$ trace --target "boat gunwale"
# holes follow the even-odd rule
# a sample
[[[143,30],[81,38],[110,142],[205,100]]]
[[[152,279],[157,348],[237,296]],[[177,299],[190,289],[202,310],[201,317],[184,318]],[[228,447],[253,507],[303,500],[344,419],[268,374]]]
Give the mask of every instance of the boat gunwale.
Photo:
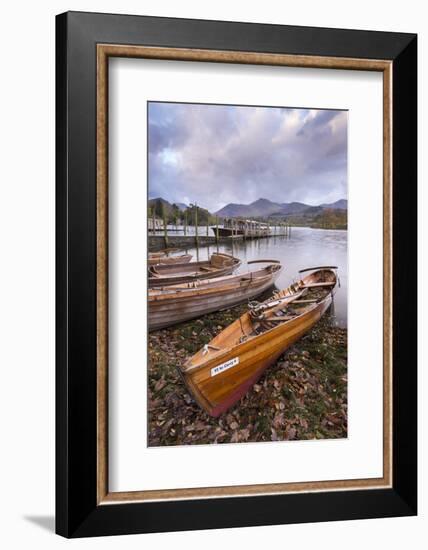
[[[226,259],[233,260],[229,263],[216,267],[216,269],[221,269],[225,267],[230,267],[235,265],[239,265],[242,263],[240,259],[229,254],[217,253],[216,252],[211,255],[209,259],[192,262],[186,262],[171,265],[167,264],[159,264],[158,267],[161,267],[162,270],[167,270],[173,268],[171,267],[177,268],[183,265],[183,267],[202,267],[208,265],[206,264],[212,265],[212,257],[214,256],[225,257]],[[148,266],[149,272],[150,274],[150,268],[157,266]]]
[[[148,268],[153,267],[158,267],[162,265],[168,265],[166,266],[177,264],[175,265],[184,264],[190,264],[193,257],[193,254],[189,254],[181,254],[177,256],[170,256],[166,254],[156,257],[151,257],[149,256],[147,260],[148,264]]]
[[[247,289],[252,287],[257,288],[258,286],[262,286],[272,278],[267,276],[262,278],[254,279],[238,286],[232,284],[216,287],[214,286],[206,288],[192,288],[173,291],[167,294],[168,289],[165,289],[164,294],[161,294],[149,296],[149,303],[177,300],[183,300],[188,298],[213,294],[226,294],[233,290],[238,291],[242,289]],[[158,290],[158,288],[150,289],[151,290]]]
[[[174,298],[186,298],[193,294],[200,295],[225,292],[226,293],[230,290],[239,290],[242,288],[247,288],[252,286],[261,286],[271,279],[274,281],[280,274],[283,268],[276,265],[273,267],[280,267],[269,273],[263,273],[269,268],[265,268],[254,272],[246,272],[242,274],[234,274],[216,278],[201,280],[201,286],[177,288],[180,285],[167,285],[164,287],[159,287],[149,288],[148,298],[149,302],[154,302],[166,300]],[[254,276],[249,276],[250,273],[258,274]],[[227,281],[223,281],[226,277],[231,278]],[[238,282],[247,284],[240,284],[238,287]],[[236,279],[235,284],[232,279]],[[185,285],[190,283],[182,283]]]

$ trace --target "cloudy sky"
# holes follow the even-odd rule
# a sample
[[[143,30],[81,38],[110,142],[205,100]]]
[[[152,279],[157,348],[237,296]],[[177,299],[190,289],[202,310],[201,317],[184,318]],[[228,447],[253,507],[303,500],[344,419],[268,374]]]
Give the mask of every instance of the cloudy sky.
[[[301,201],[313,205],[347,198],[347,113],[343,111],[258,107],[162,103],[150,102],[148,107],[149,139],[149,198],[162,197],[170,202],[197,203],[213,212],[230,202],[248,204],[259,198],[266,198],[276,202]]]

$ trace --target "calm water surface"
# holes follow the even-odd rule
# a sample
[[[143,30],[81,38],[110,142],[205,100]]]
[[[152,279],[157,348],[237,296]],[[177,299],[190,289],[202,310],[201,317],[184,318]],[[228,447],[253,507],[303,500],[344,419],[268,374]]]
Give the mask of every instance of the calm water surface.
[[[330,312],[332,323],[343,327],[347,327],[347,231],[339,230],[328,230],[292,227],[289,236],[273,236],[269,238],[245,241],[236,241],[232,244],[221,244],[208,247],[191,248],[187,251],[193,255],[193,261],[207,259],[212,253],[217,251],[229,253],[239,258],[243,262],[238,272],[258,269],[258,264],[247,266],[248,261],[258,259],[271,259],[280,260],[284,268],[276,283],[276,287],[280,289],[299,279],[298,271],[302,268],[326,265],[337,265],[340,284],[336,289],[333,305]]]

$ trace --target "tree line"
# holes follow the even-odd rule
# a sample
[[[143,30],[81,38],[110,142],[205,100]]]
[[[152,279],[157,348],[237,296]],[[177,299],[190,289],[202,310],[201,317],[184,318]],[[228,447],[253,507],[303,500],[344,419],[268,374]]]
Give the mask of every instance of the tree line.
[[[190,204],[187,208],[183,210],[176,203],[171,204],[161,199],[150,200],[148,212],[149,217],[155,216],[155,217],[166,221],[167,224],[182,224],[186,222],[187,225],[195,225],[197,220],[197,225],[208,225],[216,223],[216,216],[212,215],[209,211],[195,204]]]

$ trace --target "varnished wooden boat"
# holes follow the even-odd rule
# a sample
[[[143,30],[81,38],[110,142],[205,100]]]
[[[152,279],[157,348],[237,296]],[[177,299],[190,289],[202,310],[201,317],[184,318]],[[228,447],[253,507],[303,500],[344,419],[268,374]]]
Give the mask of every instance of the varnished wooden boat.
[[[161,288],[149,289],[148,297],[149,311],[149,330],[154,330],[162,328],[212,312],[230,307],[252,298],[262,293],[271,287],[275,282],[282,270],[282,265],[278,262],[273,263],[269,259],[269,264],[261,269],[236,275],[231,275],[176,285],[172,285]],[[261,263],[265,261],[259,260],[251,263]]]
[[[261,303],[252,303],[246,313],[220,333],[182,366],[180,371],[187,386],[199,405],[212,416],[217,417],[238,401],[256,382],[266,369],[276,361],[287,348],[311,329],[330,306],[337,279],[334,269],[330,267],[312,268],[311,273],[282,291],[274,294],[273,298]]]
[[[227,254],[221,253],[213,253],[209,260],[205,261],[167,265],[160,264],[155,266],[150,266],[148,270],[149,274],[149,288],[162,287],[175,284],[187,283],[192,281],[218,277],[230,274],[242,264],[239,259]]]
[[[183,254],[172,256],[170,256],[168,252],[158,252],[156,253],[149,253],[148,258],[148,264],[149,266],[153,265],[166,264],[168,265],[173,264],[187,263],[191,261],[193,255],[187,254]]]

